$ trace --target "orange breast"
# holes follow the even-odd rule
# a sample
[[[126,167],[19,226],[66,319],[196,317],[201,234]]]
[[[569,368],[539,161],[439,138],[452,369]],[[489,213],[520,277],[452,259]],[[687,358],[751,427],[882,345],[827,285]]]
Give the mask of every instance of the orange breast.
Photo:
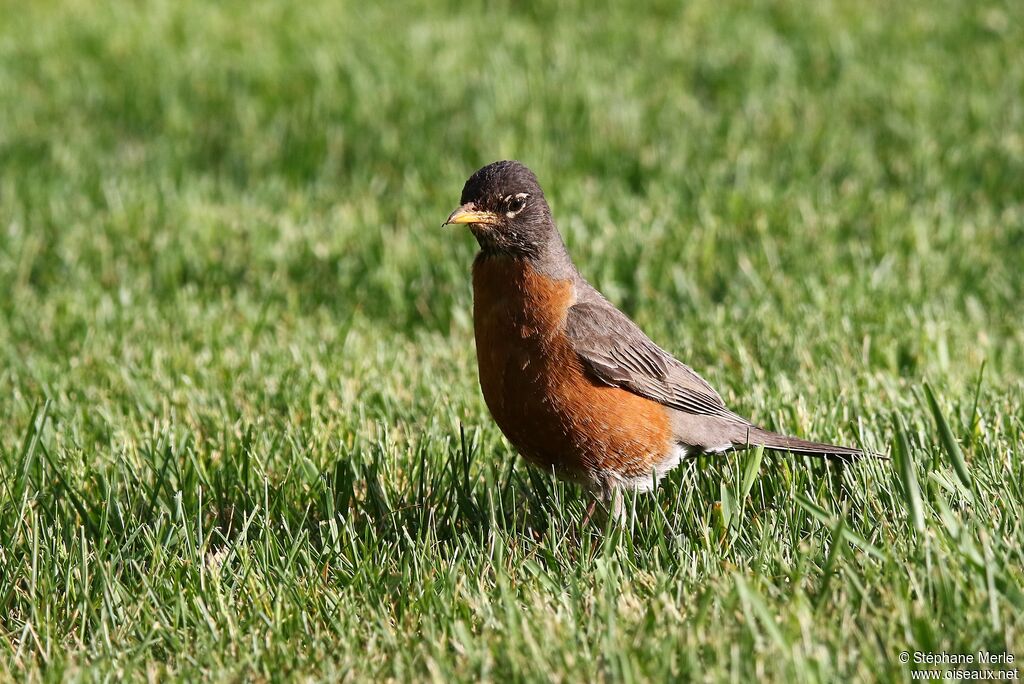
[[[507,438],[527,459],[547,469],[554,468],[559,474],[599,484],[609,477],[644,477],[672,451],[670,424],[666,410],[658,404],[623,390],[597,385],[590,380],[564,332],[567,310],[575,301],[575,287],[571,280],[554,280],[537,272],[526,261],[503,257],[479,258],[474,266],[474,322],[481,389],[490,412]]]

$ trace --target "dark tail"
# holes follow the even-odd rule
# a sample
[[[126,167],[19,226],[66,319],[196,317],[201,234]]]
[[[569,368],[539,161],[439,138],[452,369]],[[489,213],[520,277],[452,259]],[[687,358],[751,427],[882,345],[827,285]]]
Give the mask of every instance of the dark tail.
[[[751,446],[763,445],[767,449],[807,455],[844,462],[850,462],[867,457],[889,460],[887,456],[855,448],[809,441],[776,433],[752,426],[746,441]]]

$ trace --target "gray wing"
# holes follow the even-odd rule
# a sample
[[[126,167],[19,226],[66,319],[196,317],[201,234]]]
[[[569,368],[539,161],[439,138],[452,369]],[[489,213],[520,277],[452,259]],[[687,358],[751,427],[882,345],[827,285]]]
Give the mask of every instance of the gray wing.
[[[567,315],[566,332],[585,367],[595,380],[609,386],[621,388],[680,412],[675,430],[677,442],[713,451],[759,444],[771,449],[804,454],[842,461],[851,461],[869,454],[860,449],[809,441],[764,430],[727,409],[718,393],[698,374],[653,343],[634,323],[591,288],[583,290],[582,301],[570,307]]]
[[[595,379],[606,385],[622,388],[676,410],[697,415],[719,416],[748,423],[727,409],[719,394],[698,374],[653,343],[630,319],[595,292],[595,296],[571,306],[567,314],[566,331],[584,365]]]

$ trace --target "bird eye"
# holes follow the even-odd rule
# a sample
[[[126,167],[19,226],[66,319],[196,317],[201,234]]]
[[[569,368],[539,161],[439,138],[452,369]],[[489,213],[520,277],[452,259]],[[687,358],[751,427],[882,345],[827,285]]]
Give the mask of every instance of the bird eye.
[[[507,201],[507,212],[510,217],[520,212],[525,206],[528,195],[525,193],[521,193],[511,197]]]

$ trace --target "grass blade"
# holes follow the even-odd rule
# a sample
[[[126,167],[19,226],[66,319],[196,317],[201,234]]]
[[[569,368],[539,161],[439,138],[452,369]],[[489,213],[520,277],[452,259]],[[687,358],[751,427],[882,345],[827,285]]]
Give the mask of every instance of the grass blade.
[[[919,483],[916,476],[909,443],[903,423],[898,415],[894,414],[892,418],[894,432],[896,437],[897,470],[902,487],[901,487],[913,527],[920,533],[924,533],[925,525],[922,501]]]
[[[764,446],[758,446],[752,450],[745,467],[743,480],[739,497],[740,502],[745,501],[757,476],[763,458],[764,450]]]
[[[969,437],[972,447],[975,441],[976,433],[979,421],[978,407],[981,391],[982,384],[986,367],[987,361],[983,361],[979,370],[975,390],[970,419],[968,425],[969,433]]]
[[[757,620],[777,647],[784,650],[790,646],[775,621],[765,602],[757,592],[749,586],[742,576],[736,574],[735,581],[737,590],[742,602],[749,612],[748,619],[752,624],[750,617],[756,616]]]
[[[968,491],[975,493],[973,479],[969,472],[961,450],[930,386],[925,382],[924,389],[939,432],[940,440],[955,472]]]
[[[800,506],[813,517],[823,524],[833,529],[837,528],[838,520],[823,509],[802,495],[796,494],[795,499]],[[845,523],[841,528],[842,537],[862,550],[881,560],[886,560],[887,556],[884,552],[850,529]]]

